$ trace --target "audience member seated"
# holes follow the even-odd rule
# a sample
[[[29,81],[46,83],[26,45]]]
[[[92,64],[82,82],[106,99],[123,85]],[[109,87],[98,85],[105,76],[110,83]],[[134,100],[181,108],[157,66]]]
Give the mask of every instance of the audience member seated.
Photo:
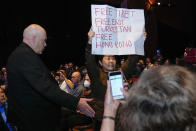
[[[61,89],[66,92],[69,93],[67,87],[68,89],[68,87],[72,89],[74,87],[74,83],[73,85],[72,81],[69,80],[66,76],[66,74],[64,70],[61,70],[57,71],[57,74],[59,74],[59,78],[58,82],[60,89]]]
[[[137,66],[140,67],[141,71],[143,71],[145,67],[145,64],[143,60],[141,59],[139,59],[137,63]]]
[[[5,85],[0,85],[0,106],[3,106],[7,100],[7,98],[5,92]]]
[[[74,85],[74,87],[73,88],[69,87],[69,86],[68,84],[68,89],[67,87],[69,94],[70,94],[76,97],[80,97],[84,89],[84,88],[83,84],[81,80],[81,76],[80,72],[76,71],[72,73],[71,77],[71,81]]]
[[[61,130],[66,130],[74,128],[76,125],[79,129],[79,127],[83,127],[81,128],[88,126],[89,129],[91,126],[92,120],[91,118],[84,115],[80,110],[74,111],[72,111],[62,107],[61,109],[62,111],[62,117],[61,122],[63,124],[59,124],[64,126],[61,127]],[[76,71],[72,73],[71,77],[71,81],[74,85],[71,89],[67,84],[66,88],[69,94],[70,94],[76,97],[81,97],[82,94],[84,90],[84,86],[82,81],[81,80],[81,76],[80,72]]]
[[[91,83],[91,82],[90,78],[88,74],[87,73],[84,77],[83,86],[84,84],[84,90],[82,96],[83,97],[87,98],[91,98],[92,96]]]
[[[142,73],[139,79],[128,92],[122,90],[125,96],[125,101],[121,101],[122,105],[119,109],[119,116],[118,120],[115,125],[115,118],[118,107],[120,102],[117,100],[113,100],[110,89],[110,84],[108,81],[108,86],[105,98],[104,107],[104,115],[102,123],[101,131],[113,131],[115,127],[116,130],[125,131],[195,131],[196,129],[196,86],[195,75],[184,67],[176,66],[160,66],[148,70]]]
[[[146,67],[147,66],[151,64],[151,58],[147,57],[146,56],[145,63]]]
[[[0,131],[9,131],[9,126],[8,128],[9,124],[8,122],[7,124],[7,115],[6,111],[7,105],[7,97],[5,91],[6,86],[5,85],[1,85],[0,83]]]
[[[149,63],[144,69],[144,71],[145,71],[152,68],[153,66],[154,68],[154,64]]]

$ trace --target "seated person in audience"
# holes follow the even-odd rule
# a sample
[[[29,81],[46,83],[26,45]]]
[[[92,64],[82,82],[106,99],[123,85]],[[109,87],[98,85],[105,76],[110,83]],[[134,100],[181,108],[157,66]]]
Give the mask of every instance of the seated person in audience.
[[[116,130],[125,131],[195,131],[196,129],[196,87],[195,74],[194,74],[185,68],[178,66],[159,66],[161,67],[156,67],[143,72],[139,79],[128,92],[122,90],[125,96],[125,101],[121,101],[122,105],[119,109],[119,117],[116,125],[115,122],[115,118],[116,114],[120,101],[112,99],[110,83],[108,81],[108,86],[105,98],[104,109],[104,118],[102,122],[102,126],[101,131],[113,131],[115,127]]]
[[[149,63],[144,69],[144,71],[145,71],[154,67],[154,64]]]
[[[6,95],[4,91],[5,89],[5,85],[0,85],[0,105],[3,105],[7,100],[7,99]]]
[[[60,89],[61,89],[66,92],[69,93],[67,89],[67,86],[71,88],[75,87],[74,86],[74,83],[73,85],[72,81],[69,80],[66,76],[66,74],[64,70],[60,70],[58,71],[57,72],[58,76],[59,74],[59,80],[58,81]]]
[[[145,63],[146,67],[147,66],[151,64],[152,62],[151,63],[151,58],[147,57],[146,56]]]
[[[0,131],[9,131],[9,130],[6,124],[6,112],[5,113],[6,108],[5,110],[6,106],[5,104],[7,101],[7,97],[4,91],[5,91],[5,87],[7,86],[3,85],[0,85]],[[4,112],[5,114],[3,114]]]
[[[84,81],[83,82],[84,86],[84,90],[82,96],[82,97],[91,98],[92,97],[91,94],[92,96],[91,91],[92,93],[91,86],[91,82],[90,78],[88,74],[87,73],[84,77]]]
[[[137,66],[140,67],[141,71],[143,71],[145,67],[145,65],[143,59],[139,59],[137,63]]]
[[[91,123],[91,118],[84,115],[84,113],[80,110],[72,111],[66,108],[61,107],[63,108],[61,108],[62,112],[62,116],[63,116],[61,120],[61,122],[63,124],[59,124],[62,125],[61,129],[62,130],[69,130],[67,129],[72,128],[76,125],[85,125]],[[81,76],[80,72],[76,71],[72,73],[71,77],[71,81],[74,85],[73,87],[69,87],[69,85],[67,84],[65,89],[66,89],[68,93],[76,97],[81,98],[79,97],[84,97],[83,93],[84,91],[84,84],[82,80],[81,82]]]
[[[81,81],[81,76],[80,72],[76,71],[72,73],[71,77],[71,81],[74,85],[75,86],[71,87],[68,85],[67,87],[68,93],[76,97],[80,97],[84,89],[83,83]]]

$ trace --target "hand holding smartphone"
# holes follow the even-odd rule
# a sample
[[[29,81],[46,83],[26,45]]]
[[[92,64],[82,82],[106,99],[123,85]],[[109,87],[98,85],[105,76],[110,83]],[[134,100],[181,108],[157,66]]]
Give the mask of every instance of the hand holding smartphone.
[[[112,93],[113,99],[124,99],[124,96],[120,89],[121,88],[123,88],[123,76],[121,71],[112,71],[114,72],[110,72],[108,73],[109,79],[111,86]]]

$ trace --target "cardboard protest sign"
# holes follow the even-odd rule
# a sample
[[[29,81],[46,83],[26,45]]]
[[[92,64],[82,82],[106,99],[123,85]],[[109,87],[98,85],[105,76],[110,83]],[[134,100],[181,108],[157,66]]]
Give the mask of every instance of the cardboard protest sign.
[[[140,9],[133,9],[115,8],[111,6],[105,5],[91,5],[92,24],[93,30],[95,33],[95,35],[92,40],[92,54],[107,55],[124,55],[133,54],[144,55],[144,39],[145,41],[144,30],[145,23],[144,16],[144,11]]]

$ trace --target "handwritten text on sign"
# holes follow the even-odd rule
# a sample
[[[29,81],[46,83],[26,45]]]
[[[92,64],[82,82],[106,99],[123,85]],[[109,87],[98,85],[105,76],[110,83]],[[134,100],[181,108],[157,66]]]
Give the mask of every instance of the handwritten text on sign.
[[[116,8],[106,5],[91,5],[92,24],[95,35],[92,40],[92,54],[96,54],[105,55],[107,54],[120,55],[135,54],[144,55],[144,46],[143,48],[145,38],[144,35],[144,24],[145,26],[144,17],[144,12],[143,10],[135,9],[130,9]]]

